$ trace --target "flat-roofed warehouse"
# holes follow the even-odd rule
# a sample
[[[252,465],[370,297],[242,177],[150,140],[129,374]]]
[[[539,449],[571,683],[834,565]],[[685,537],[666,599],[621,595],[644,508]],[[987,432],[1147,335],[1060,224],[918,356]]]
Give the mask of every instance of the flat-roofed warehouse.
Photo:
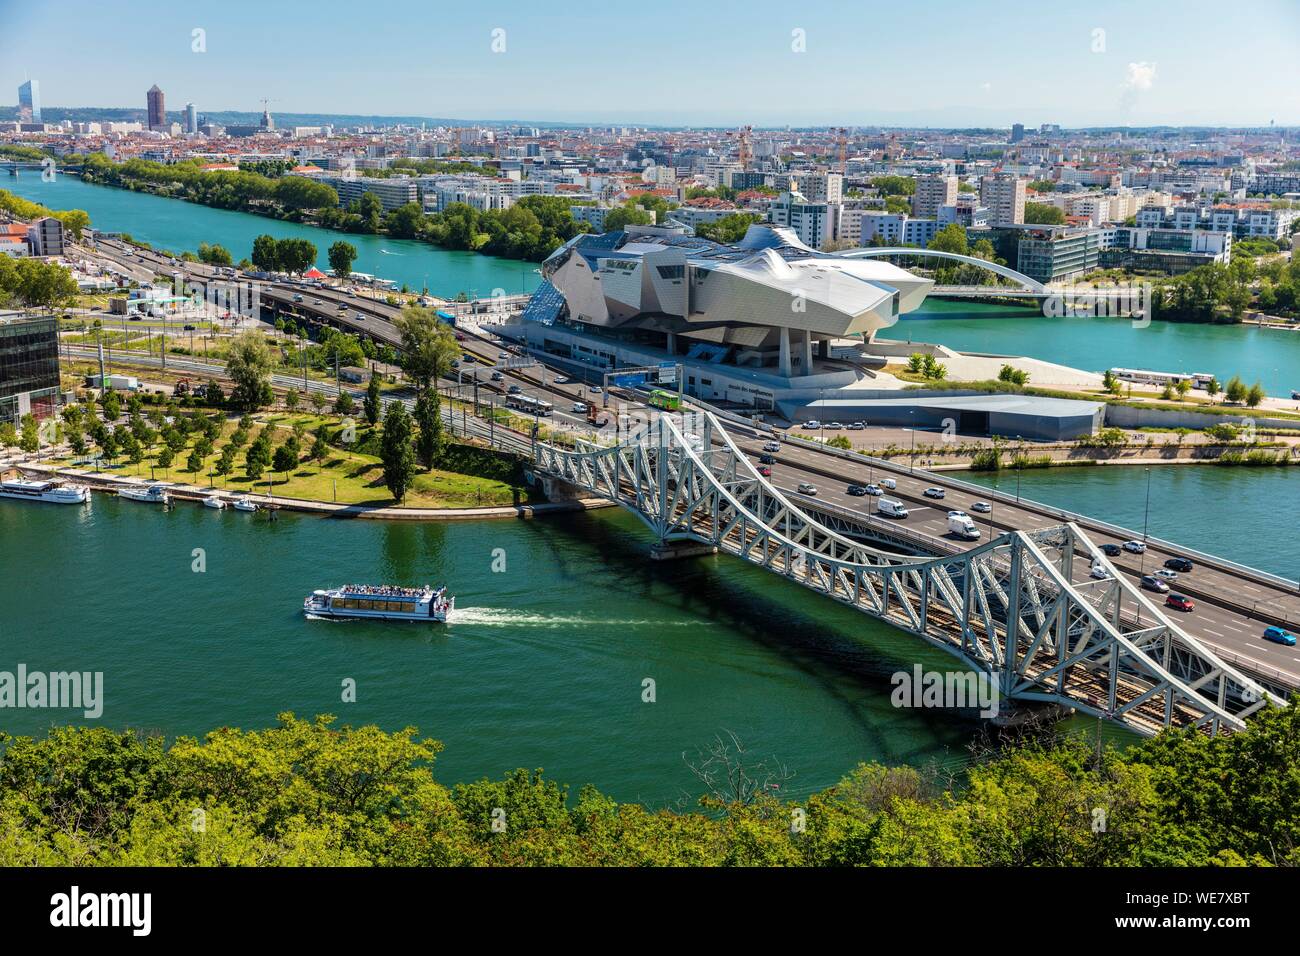
[[[977,394],[944,396],[838,398],[812,402],[805,407],[804,413],[809,418],[847,423],[861,421],[871,425],[929,428],[955,427],[958,434],[1015,437],[1045,441],[1062,441],[1094,433],[1102,424],[1104,403],[1014,394]]]

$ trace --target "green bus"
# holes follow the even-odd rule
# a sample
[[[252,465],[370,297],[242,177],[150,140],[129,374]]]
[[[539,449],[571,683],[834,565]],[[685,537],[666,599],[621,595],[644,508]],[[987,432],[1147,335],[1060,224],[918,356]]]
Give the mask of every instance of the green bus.
[[[677,393],[659,389],[655,389],[650,394],[648,402],[650,406],[670,411],[678,411],[680,407],[680,399]]]

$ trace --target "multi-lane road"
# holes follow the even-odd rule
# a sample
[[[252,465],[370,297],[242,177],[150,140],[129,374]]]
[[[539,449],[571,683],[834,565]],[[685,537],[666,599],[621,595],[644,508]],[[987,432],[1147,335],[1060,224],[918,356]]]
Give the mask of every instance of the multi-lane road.
[[[947,534],[947,511],[968,511],[986,538],[1011,529],[1031,530],[1059,525],[1063,519],[1050,508],[1026,501],[1014,502],[993,492],[973,491],[950,478],[890,463],[844,456],[786,441],[775,455],[771,481],[798,500],[798,487],[809,482],[817,487],[816,500],[860,514],[873,514],[876,498],[848,496],[845,487],[893,477],[898,487],[888,493],[903,500],[911,513],[902,523],[906,528],[940,539],[953,549],[975,546]],[[1196,600],[1194,612],[1166,611],[1188,632],[1216,650],[1230,662],[1275,683],[1300,687],[1300,649],[1267,642],[1261,637],[1265,623],[1300,623],[1300,593],[1273,577],[1194,556],[1195,570],[1181,574],[1171,588]],[[479,334],[467,334],[461,346],[480,361],[462,368],[465,383],[476,366],[480,391],[503,394],[512,384],[552,402],[558,422],[580,429],[590,429],[584,418],[569,411],[575,402],[600,402],[590,383],[564,378],[564,373],[538,365],[522,369],[501,365],[502,381],[491,382],[488,367],[497,364],[501,350],[510,348]],[[284,309],[314,313],[322,319],[392,345],[401,344],[394,322],[401,310],[384,302],[332,289],[261,282],[258,287],[263,300],[277,303]],[[109,257],[123,264],[167,274],[178,269],[202,281],[220,279],[212,267],[191,263],[173,264],[169,259],[147,253],[133,259],[109,249]],[[1136,578],[1162,568],[1166,559],[1184,554],[1151,546],[1143,556],[1125,552],[1110,561],[1119,572]],[[729,427],[743,451],[757,458],[769,433],[741,425]],[[1098,545],[1141,535],[1116,536],[1098,522],[1082,521],[1081,526]],[[992,502],[992,514],[977,514],[970,507],[977,500]],[[923,496],[925,488],[944,488],[945,498],[939,502]],[[631,401],[631,410],[649,420],[656,412]],[[1148,592],[1153,603],[1161,604],[1165,596]],[[1137,615],[1138,607],[1125,607],[1125,615]],[[1089,572],[1086,562],[1078,562],[1083,577]]]

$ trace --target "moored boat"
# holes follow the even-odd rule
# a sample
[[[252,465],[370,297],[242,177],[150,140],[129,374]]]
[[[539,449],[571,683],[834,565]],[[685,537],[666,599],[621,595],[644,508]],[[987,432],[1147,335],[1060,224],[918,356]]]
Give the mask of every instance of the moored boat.
[[[214,494],[203,497],[203,506],[219,510],[226,508],[226,502],[224,498],[217,494]]]
[[[65,504],[79,504],[89,502],[90,492],[85,486],[63,483],[51,480],[10,479],[0,482],[0,497]]]
[[[145,486],[130,486],[119,488],[118,496],[126,499],[148,503],[154,503],[169,504],[170,496],[166,490],[166,486],[160,483],[152,483]]]
[[[318,589],[305,599],[303,606],[304,614],[310,617],[355,618],[445,622],[454,607],[455,598],[447,594],[446,588],[355,585],[345,585],[334,589]]]
[[[247,512],[255,512],[259,510],[259,507],[249,496],[245,495],[235,499],[232,506],[237,510]]]

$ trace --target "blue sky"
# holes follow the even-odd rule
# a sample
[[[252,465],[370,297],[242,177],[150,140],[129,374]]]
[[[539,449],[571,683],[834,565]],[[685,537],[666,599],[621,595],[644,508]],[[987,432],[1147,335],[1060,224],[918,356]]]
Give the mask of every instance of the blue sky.
[[[46,106],[143,106],[145,89],[158,82],[172,110],[191,100],[201,109],[258,109],[266,96],[272,111],[318,112],[636,124],[887,125],[1129,124],[1300,125],[1300,0],[1259,0],[1233,5],[1195,0],[1174,4],[1144,0],[1073,2],[984,2],[840,0],[615,3],[459,2],[392,0],[370,5],[334,0],[206,3],[0,0],[0,102],[13,103],[26,73],[38,78]],[[194,29],[205,30],[206,52],[193,52]]]

